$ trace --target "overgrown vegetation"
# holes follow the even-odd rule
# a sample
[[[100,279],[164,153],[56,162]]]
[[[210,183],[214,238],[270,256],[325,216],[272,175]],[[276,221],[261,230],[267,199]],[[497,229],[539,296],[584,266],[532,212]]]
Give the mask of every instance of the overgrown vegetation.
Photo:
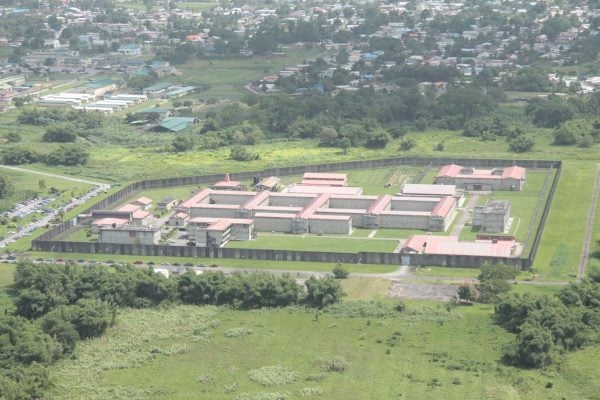
[[[562,289],[558,295],[551,297],[546,296],[512,295],[501,300],[495,307],[495,321],[510,332],[517,334],[516,341],[505,349],[504,360],[508,363],[526,367],[539,368],[544,368],[560,359],[562,353],[576,350],[584,346],[598,343],[600,327],[600,272],[596,270],[590,273],[588,278],[579,283],[573,283]]]

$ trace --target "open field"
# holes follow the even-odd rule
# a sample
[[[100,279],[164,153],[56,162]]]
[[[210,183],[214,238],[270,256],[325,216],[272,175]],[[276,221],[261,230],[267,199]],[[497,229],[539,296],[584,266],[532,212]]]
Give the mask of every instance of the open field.
[[[102,338],[83,342],[78,345],[75,359],[62,361],[50,371],[55,384],[50,399],[177,399],[204,398],[217,400],[270,398],[264,393],[285,393],[289,399],[302,398],[301,393],[318,393],[314,398],[332,399],[422,399],[429,398],[460,399],[592,399],[600,390],[600,382],[594,376],[600,364],[600,348],[592,347],[567,355],[559,367],[545,371],[525,370],[504,366],[498,362],[502,346],[512,341],[514,337],[490,322],[491,306],[475,306],[458,308],[447,314],[443,307],[424,302],[407,302],[410,311],[393,318],[354,318],[325,314],[316,319],[313,311],[268,310],[243,312],[207,307],[180,306],[158,310],[123,310],[116,325]],[[343,357],[348,368],[342,372],[324,372],[322,360]]]
[[[351,300],[380,300],[384,298],[390,286],[390,281],[385,279],[371,278],[362,278],[358,279],[348,278],[340,281],[343,289],[346,294],[346,299]]]

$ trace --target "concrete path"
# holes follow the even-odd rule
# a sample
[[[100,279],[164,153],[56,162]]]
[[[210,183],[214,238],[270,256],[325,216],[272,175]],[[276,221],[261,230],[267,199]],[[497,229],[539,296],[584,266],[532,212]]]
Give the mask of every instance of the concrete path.
[[[598,196],[600,189],[600,164],[595,164],[598,170],[596,180],[593,189],[591,205],[589,209],[584,242],[582,248],[578,270],[577,279],[579,281],[585,277],[585,271],[589,258],[589,254],[592,240],[593,228],[597,206]]]
[[[76,182],[84,183],[93,185],[98,186],[103,186],[107,184],[68,176],[56,174],[34,170],[19,167],[4,165],[0,165],[1,168],[3,168],[20,172],[35,174],[50,177]]]
[[[473,209],[477,203],[478,198],[480,194],[473,194],[470,199],[467,205],[462,212],[456,224],[452,230],[450,236],[458,237],[465,226],[469,218],[469,210]]]

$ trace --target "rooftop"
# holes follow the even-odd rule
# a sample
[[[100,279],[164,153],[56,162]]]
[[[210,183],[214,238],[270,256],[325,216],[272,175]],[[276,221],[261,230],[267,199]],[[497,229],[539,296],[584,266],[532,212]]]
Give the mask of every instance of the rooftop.
[[[414,195],[437,196],[451,196],[455,195],[456,191],[456,185],[445,185],[423,184],[405,184],[403,188],[401,193],[404,195]]]

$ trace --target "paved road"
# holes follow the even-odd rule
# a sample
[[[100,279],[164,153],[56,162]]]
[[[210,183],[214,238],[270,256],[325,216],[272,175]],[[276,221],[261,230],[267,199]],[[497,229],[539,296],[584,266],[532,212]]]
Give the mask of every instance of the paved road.
[[[591,205],[589,209],[584,241],[581,254],[577,276],[577,280],[580,281],[585,275],[585,271],[589,258],[589,254],[592,240],[593,228],[597,206],[598,196],[600,189],[600,164],[596,164],[597,170],[597,177],[593,189]]]
[[[44,176],[53,177],[65,180],[89,184],[97,186],[106,186],[106,184],[79,178],[63,175],[56,174],[34,170],[19,167],[4,165],[0,165],[1,168],[3,168],[26,173],[36,174]]]
[[[458,237],[465,226],[470,216],[469,211],[473,209],[477,203],[479,195],[477,194],[472,194],[471,198],[470,198],[468,203],[459,218],[450,235],[451,236]]]

